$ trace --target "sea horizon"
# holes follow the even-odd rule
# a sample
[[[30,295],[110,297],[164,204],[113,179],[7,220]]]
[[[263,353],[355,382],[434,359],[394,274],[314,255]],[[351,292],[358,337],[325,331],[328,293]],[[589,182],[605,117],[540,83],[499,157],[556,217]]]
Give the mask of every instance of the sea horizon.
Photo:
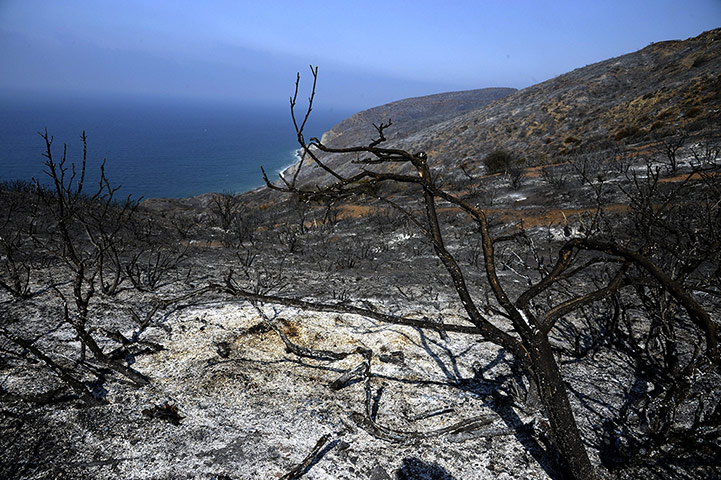
[[[88,150],[87,171],[88,185],[94,188],[99,178],[101,164],[105,158],[105,171],[112,186],[121,186],[118,197],[149,198],[181,198],[216,192],[242,193],[264,186],[261,170],[262,165],[269,175],[278,173],[296,162],[298,146],[289,110],[281,104],[226,103],[222,102],[163,98],[74,98],[49,96],[44,98],[2,98],[3,112],[0,123],[0,181],[31,180],[47,181],[43,170],[45,143],[39,134],[46,130],[53,138],[53,155],[56,162],[63,156],[63,145],[67,145],[67,162],[78,165],[82,160],[82,131],[86,133]],[[314,109],[306,131],[312,136],[319,136],[354,112],[331,108]]]

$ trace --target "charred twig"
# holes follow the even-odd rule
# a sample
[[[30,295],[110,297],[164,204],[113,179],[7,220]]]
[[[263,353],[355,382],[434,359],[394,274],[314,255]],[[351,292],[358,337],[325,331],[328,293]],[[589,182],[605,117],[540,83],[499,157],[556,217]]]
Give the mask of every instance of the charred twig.
[[[95,397],[82,382],[74,377],[72,373],[48,356],[32,343],[1,328],[0,333],[6,338],[17,345],[29,351],[37,358],[47,365],[66,385],[72,389],[75,394],[89,406],[96,406],[106,403],[102,399]]]
[[[149,326],[153,325],[152,320],[155,315],[158,311],[163,310],[174,304],[196,297],[214,289],[210,285],[182,295],[158,300],[154,301],[149,311],[141,318],[139,314],[131,306],[127,310],[128,312],[138,326],[137,330],[134,331],[131,338],[129,339],[129,343],[134,343],[139,341],[140,337]]]
[[[416,415],[409,419],[412,421],[417,421],[441,415],[448,413],[453,413],[454,409],[450,407],[444,407],[442,408],[433,410]]]
[[[246,291],[239,288],[234,282],[226,280],[226,287],[216,286],[214,287],[238,297],[253,301],[283,305],[300,308],[305,310],[325,312],[354,314],[378,320],[385,323],[450,332],[478,334],[479,330],[472,326],[442,323],[385,314],[343,303],[335,304],[329,304],[317,302],[309,302],[296,299],[269,295],[264,295]]]
[[[298,479],[308,472],[314,463],[317,462],[319,455],[323,448],[330,438],[330,434],[324,434],[317,442],[309,454],[296,466],[290,471],[281,477],[280,480],[294,480]]]
[[[339,390],[346,386],[351,380],[365,370],[366,366],[364,361],[355,367],[348,370],[329,385],[332,390]]]
[[[374,419],[374,410],[371,380],[372,379],[371,368],[372,352],[367,351],[365,360],[361,365],[364,378],[365,402],[365,410],[364,414],[353,412],[350,417],[360,426],[363,427],[370,433],[376,437],[391,441],[402,442],[413,440],[432,438],[449,434],[474,431],[493,422],[493,418],[486,416],[480,416],[460,421],[450,426],[439,429],[422,432],[405,431],[395,430],[378,424]]]
[[[396,442],[406,442],[416,440],[429,439],[442,436],[462,433],[475,432],[479,430],[483,427],[493,423],[493,419],[488,416],[479,416],[457,422],[450,426],[434,430],[423,432],[405,431],[395,430],[380,425],[365,415],[355,412],[350,415],[354,421],[374,436],[383,439]],[[515,433],[512,429],[508,433]],[[483,431],[478,433],[482,435]]]
[[[252,303],[256,310],[263,319],[266,325],[273,329],[283,342],[288,350],[298,356],[308,358],[327,361],[334,361],[343,359],[357,352],[359,350],[348,352],[336,352],[325,350],[319,350],[301,346],[294,343],[283,332],[263,311],[256,303]]]

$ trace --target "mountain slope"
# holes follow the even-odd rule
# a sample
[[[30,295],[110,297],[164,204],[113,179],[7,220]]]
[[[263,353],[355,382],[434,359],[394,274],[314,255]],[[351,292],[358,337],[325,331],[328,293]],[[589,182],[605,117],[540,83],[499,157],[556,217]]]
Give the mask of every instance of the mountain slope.
[[[400,139],[430,126],[456,117],[464,113],[484,107],[492,102],[507,96],[518,90],[511,88],[486,88],[474,90],[443,93],[400,100],[359,112],[339,123],[323,135],[323,142],[332,145],[345,146],[364,142],[376,132],[372,125],[393,120],[393,128],[388,131],[389,139]]]
[[[691,134],[711,135],[721,121],[721,28],[684,41],[668,41],[652,44],[642,50],[581,68],[507,96],[495,102],[455,115],[452,109],[445,110],[450,118],[434,117],[432,107],[420,110],[409,120],[396,114],[385,145],[427,152],[433,165],[442,169],[454,169],[462,164],[470,171],[479,171],[482,158],[496,148],[503,148],[532,165],[553,161],[574,151],[605,148],[615,142],[636,143],[653,140],[681,129]],[[375,133],[371,125],[392,118],[394,106],[407,100],[364,111],[340,123],[323,137],[330,146],[340,147],[369,142]],[[346,165],[347,160],[332,155],[323,157],[329,164],[346,172],[352,167]],[[319,181],[319,169],[308,168],[302,177],[307,181]]]

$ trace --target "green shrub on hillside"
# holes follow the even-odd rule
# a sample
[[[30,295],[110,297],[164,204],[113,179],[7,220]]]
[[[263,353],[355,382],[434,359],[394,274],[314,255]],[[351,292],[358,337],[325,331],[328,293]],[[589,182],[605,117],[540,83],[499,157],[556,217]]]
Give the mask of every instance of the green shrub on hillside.
[[[507,151],[500,149],[496,149],[485,157],[482,161],[488,174],[505,173],[512,167],[515,166],[520,162],[516,159]]]
[[[493,174],[500,173],[508,176],[510,180],[512,188],[519,188],[521,184],[521,180],[523,175],[523,170],[525,163],[525,159],[516,158],[511,154],[505,150],[497,149],[490,153],[482,160],[488,174]]]

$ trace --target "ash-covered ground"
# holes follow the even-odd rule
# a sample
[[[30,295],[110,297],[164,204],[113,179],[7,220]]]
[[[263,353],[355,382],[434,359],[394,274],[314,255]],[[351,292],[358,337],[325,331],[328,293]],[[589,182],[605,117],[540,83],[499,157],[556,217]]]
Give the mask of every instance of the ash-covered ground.
[[[259,193],[229,199],[225,220],[221,195],[177,201],[147,201],[136,213],[146,237],[132,268],[122,270],[122,282],[111,295],[96,289],[89,300],[86,328],[110,360],[102,363],[83,346],[72,322],[77,312],[72,269],[61,255],[27,256],[28,299],[2,291],[0,476],[4,478],[185,478],[248,479],[281,478],[334,479],[542,479],[563,477],[540,406],[529,395],[519,366],[507,352],[475,335],[383,323],[361,315],[304,309],[275,302],[252,302],[228,288],[230,284],[254,293],[358,308],[463,326],[466,317],[449,277],[418,229],[387,203],[362,197],[336,203],[316,204]],[[653,451],[643,442],[645,425],[633,412],[657,398],[656,386],[628,349],[619,348],[619,342],[642,342],[632,328],[614,327],[631,336],[615,338],[605,322],[617,304],[602,301],[597,307],[567,317],[551,336],[576,418],[599,475],[610,478],[633,478],[651,474],[674,478],[710,478],[721,474],[721,466],[704,451],[685,450],[672,440]],[[497,249],[501,280],[511,292],[519,292],[541,274],[538,264],[552,265],[557,245],[591,227],[602,201],[609,219],[620,223],[628,203],[616,184],[632,185],[634,167],[642,177],[645,164],[627,164],[625,174],[604,164],[603,173],[560,165],[525,171],[518,187],[502,176],[448,179],[464,197],[488,209],[496,235],[526,233]],[[513,334],[511,326],[496,314],[486,283],[479,237],[462,213],[440,204],[444,234],[474,294],[499,327]],[[719,413],[718,368],[700,362],[671,426],[681,432],[699,420],[710,452],[719,450],[718,426],[709,425]],[[78,379],[102,404],[88,406],[35,350]],[[696,357],[692,347],[699,344],[693,325],[681,320],[676,330],[682,363]],[[623,321],[645,326],[650,321],[631,301],[624,299]],[[390,190],[375,193],[419,211],[411,191]],[[664,175],[669,186],[685,182],[693,163],[690,157],[677,170]],[[337,361],[299,353],[287,344],[316,351],[354,352]],[[149,381],[141,386],[109,366],[113,361],[142,374]],[[698,293],[718,324],[718,297]],[[51,229],[24,246],[31,250],[50,243]],[[362,420],[368,415],[389,434],[384,437]],[[5,202],[29,193],[4,190]],[[370,352],[369,370],[364,370],[362,352]],[[339,389],[330,386],[345,375]],[[129,250],[119,257],[134,259]],[[12,338],[32,343],[33,349]]]

